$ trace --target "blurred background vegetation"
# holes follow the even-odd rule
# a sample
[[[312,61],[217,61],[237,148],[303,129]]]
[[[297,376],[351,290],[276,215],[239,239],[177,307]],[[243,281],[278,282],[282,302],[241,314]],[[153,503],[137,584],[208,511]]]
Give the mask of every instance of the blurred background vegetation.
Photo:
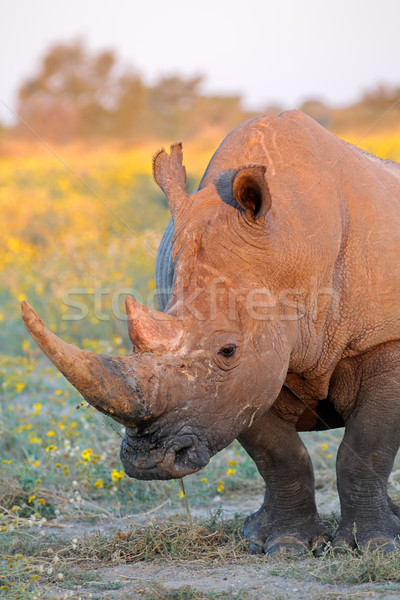
[[[163,76],[152,85],[147,84],[139,72],[124,64],[114,51],[89,52],[82,41],[52,45],[44,55],[37,73],[21,84],[18,95],[18,124],[8,129],[2,126],[3,138],[29,139],[32,135],[41,137],[50,143],[63,144],[78,140],[95,142],[108,140],[141,141],[151,138],[190,138],[201,135],[207,130],[215,129],[224,134],[244,120],[258,114],[244,109],[240,95],[204,95],[201,91],[203,77]],[[359,100],[350,106],[332,107],[318,99],[310,98],[298,107],[326,127],[339,134],[349,132],[362,134],[371,127],[378,131],[400,126],[400,87],[379,85],[361,95]],[[279,106],[265,106],[260,114],[279,114],[283,108]]]

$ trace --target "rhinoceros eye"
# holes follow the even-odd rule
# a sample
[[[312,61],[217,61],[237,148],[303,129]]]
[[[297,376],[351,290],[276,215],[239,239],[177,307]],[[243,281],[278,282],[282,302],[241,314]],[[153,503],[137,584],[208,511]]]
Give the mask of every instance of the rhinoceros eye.
[[[238,347],[234,344],[229,344],[225,346],[224,346],[219,350],[218,354],[224,357],[225,358],[230,358],[234,356],[237,348]]]

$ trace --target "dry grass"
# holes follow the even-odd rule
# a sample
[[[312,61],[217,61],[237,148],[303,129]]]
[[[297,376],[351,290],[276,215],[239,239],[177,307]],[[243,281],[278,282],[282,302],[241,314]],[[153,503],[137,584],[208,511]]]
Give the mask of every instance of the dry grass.
[[[266,574],[322,583],[334,583],[359,584],[375,582],[385,582],[400,583],[400,552],[387,554],[377,551],[360,555],[352,551],[338,556],[328,549],[323,558],[318,560],[311,556],[295,557],[284,555],[269,557],[259,556],[253,557],[248,554],[247,544],[240,534],[241,519],[237,517],[229,521],[223,521],[218,513],[207,521],[196,520],[191,523],[174,518],[153,520],[146,526],[131,526],[126,530],[107,535],[98,532],[75,539],[66,539],[60,536],[41,538],[37,534],[30,535],[19,533],[8,548],[0,548],[4,561],[0,573],[2,585],[10,585],[9,565],[12,564],[12,577],[27,583],[35,581],[40,585],[62,583],[68,587],[100,579],[98,571],[106,567],[146,561],[173,562],[177,567],[183,560],[199,566],[220,566],[235,561],[239,564],[264,564]],[[188,595],[190,590],[180,590],[180,595],[164,597],[169,598],[206,598],[215,596]],[[336,516],[326,519],[333,525],[336,521]],[[152,590],[153,597],[157,599],[157,590]]]
[[[68,577],[73,584],[82,579],[96,577],[93,572],[106,566],[156,560],[169,561],[205,561],[216,560],[220,563],[247,556],[247,544],[240,534],[240,520],[222,521],[218,514],[207,521],[184,522],[178,519],[154,520],[145,526],[132,526],[125,532],[118,531],[108,536],[99,532],[76,539],[66,539],[60,536],[40,537],[37,532],[29,533],[20,532],[7,546],[0,547],[0,553],[3,559],[0,566],[0,585],[10,589],[13,582],[22,580],[28,583],[36,580],[38,584],[58,583]]]
[[[11,510],[13,506],[14,506],[20,502],[26,502],[28,499],[28,495],[23,489],[22,485],[17,481],[8,479],[4,477],[0,477],[0,511],[7,510]]]
[[[349,551],[343,554],[335,554],[332,550],[328,549],[324,556],[318,560],[311,558],[292,558],[285,563],[280,560],[269,573],[276,575],[327,584],[342,584],[357,585],[371,583],[400,583],[400,551],[393,552],[388,554],[378,550],[361,554],[356,551]]]
[[[241,521],[237,518],[231,521],[223,521],[217,514],[208,521],[194,521],[190,523],[176,518],[162,519],[154,519],[148,525],[142,526],[131,525],[128,530],[124,532],[118,531],[109,537],[99,532],[86,536],[77,541],[76,548],[67,547],[58,551],[58,555],[67,561],[71,560],[89,562],[96,568],[110,564],[121,564],[161,559],[165,561],[182,560],[186,561],[213,560],[225,561],[234,559],[247,553],[247,544],[240,534]]]

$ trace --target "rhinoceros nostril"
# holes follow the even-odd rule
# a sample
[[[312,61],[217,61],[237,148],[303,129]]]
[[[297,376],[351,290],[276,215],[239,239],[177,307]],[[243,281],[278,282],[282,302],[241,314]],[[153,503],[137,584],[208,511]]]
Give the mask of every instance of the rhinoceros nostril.
[[[191,452],[195,450],[195,448],[193,444],[188,445],[190,446],[186,446],[181,448],[175,452],[175,459],[174,461],[177,466],[183,467],[188,465],[189,460]]]

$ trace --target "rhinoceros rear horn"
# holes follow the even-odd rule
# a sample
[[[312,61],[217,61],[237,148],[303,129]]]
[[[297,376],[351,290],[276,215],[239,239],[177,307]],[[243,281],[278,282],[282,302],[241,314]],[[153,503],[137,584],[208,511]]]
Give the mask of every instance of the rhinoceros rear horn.
[[[149,407],[145,405],[141,398],[138,383],[140,373],[137,364],[132,356],[111,356],[86,352],[71,344],[66,343],[48,329],[35,313],[29,303],[23,302],[21,306],[23,320],[28,331],[34,340],[51,361],[90,404],[100,411],[127,426],[133,426],[150,418]]]
[[[162,312],[149,309],[130,297],[126,296],[126,310],[128,318],[128,329],[130,340],[135,347],[143,351],[149,351],[163,354],[176,348],[183,334],[182,327],[177,319]]]
[[[183,162],[182,144],[178,143],[170,146],[170,155],[163,149],[156,154],[153,160],[153,173],[155,181],[163,191],[167,198],[173,219],[185,204],[189,195],[186,189],[186,171]]]
[[[254,221],[267,214],[271,206],[271,197],[267,181],[266,182],[265,173],[266,170],[264,166],[253,166],[239,170],[233,181],[232,188],[232,194],[235,200],[245,211],[249,220]]]

